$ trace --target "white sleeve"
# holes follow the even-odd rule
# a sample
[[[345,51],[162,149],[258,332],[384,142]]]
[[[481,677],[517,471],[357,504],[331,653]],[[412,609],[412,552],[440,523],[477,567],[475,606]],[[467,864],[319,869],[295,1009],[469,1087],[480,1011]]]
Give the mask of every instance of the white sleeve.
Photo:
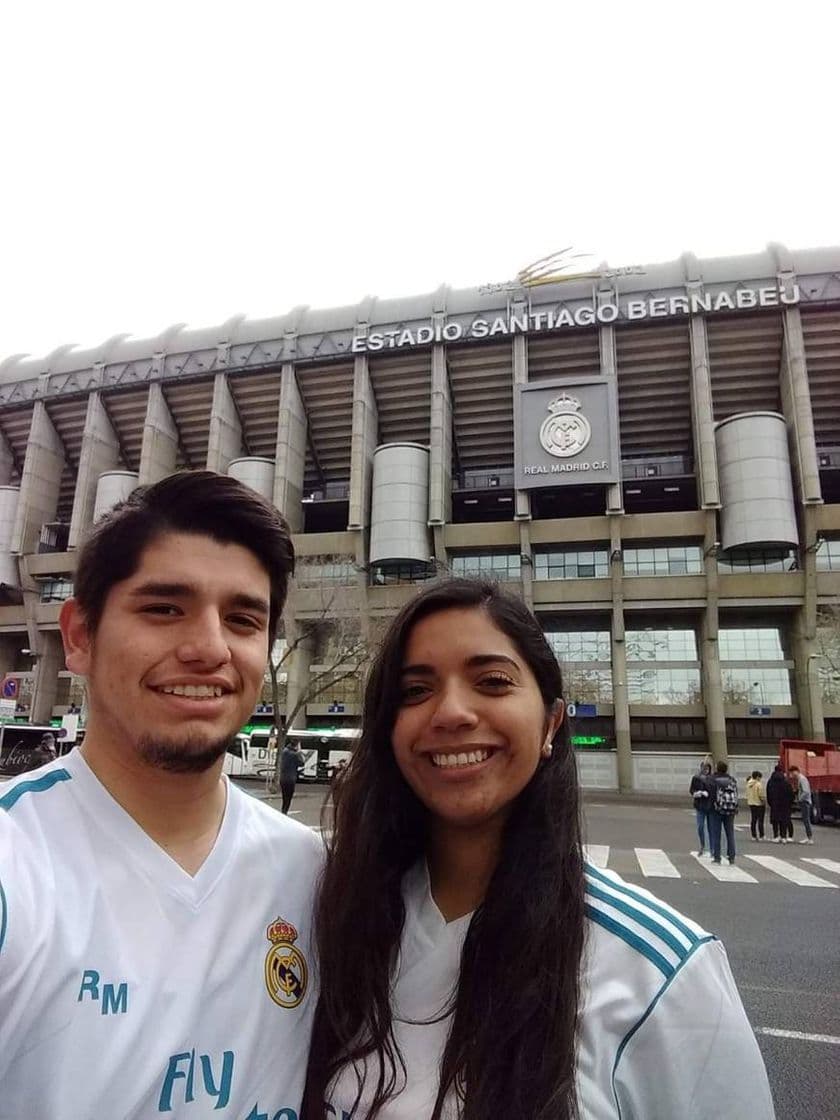
[[[724,948],[716,939],[701,943],[656,998],[620,1046],[615,1065],[614,1086],[622,1120],[757,1120],[774,1120],[775,1113],[764,1063],[731,973]]]
[[[4,811],[0,810],[0,1008],[4,1009],[0,1017],[0,1085],[4,1082],[7,1069],[21,1043],[21,1015],[27,1004],[27,986],[33,954],[42,951],[42,934],[35,900],[36,892],[27,838]]]

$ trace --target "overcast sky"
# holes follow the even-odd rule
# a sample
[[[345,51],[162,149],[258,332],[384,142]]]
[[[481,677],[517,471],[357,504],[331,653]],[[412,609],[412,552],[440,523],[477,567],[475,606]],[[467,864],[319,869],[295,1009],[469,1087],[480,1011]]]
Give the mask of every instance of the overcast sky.
[[[143,1],[4,3],[0,17],[0,130],[0,359],[21,351],[43,355],[62,343],[98,343],[116,333],[155,334],[176,321],[202,327],[238,314],[279,315],[296,305],[333,306],[371,294],[387,297],[508,279],[529,262],[569,243],[615,265],[667,261],[689,248],[701,256],[756,251],[775,239],[793,248],[840,244],[836,3],[602,1],[577,5],[413,0],[368,3],[147,0]]]

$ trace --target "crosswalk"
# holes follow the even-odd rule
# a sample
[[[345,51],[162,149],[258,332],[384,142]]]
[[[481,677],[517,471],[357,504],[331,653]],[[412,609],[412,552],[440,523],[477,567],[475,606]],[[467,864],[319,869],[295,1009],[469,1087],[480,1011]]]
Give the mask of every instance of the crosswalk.
[[[628,879],[684,878],[694,880],[716,880],[724,883],[755,884],[773,882],[786,882],[802,887],[833,889],[840,887],[840,860],[820,857],[784,857],[748,852],[740,852],[731,866],[724,856],[720,865],[713,863],[707,855],[701,857],[693,853],[667,853],[662,849],[651,848],[613,849],[609,845],[591,844],[585,846],[586,859],[596,867],[613,869]]]

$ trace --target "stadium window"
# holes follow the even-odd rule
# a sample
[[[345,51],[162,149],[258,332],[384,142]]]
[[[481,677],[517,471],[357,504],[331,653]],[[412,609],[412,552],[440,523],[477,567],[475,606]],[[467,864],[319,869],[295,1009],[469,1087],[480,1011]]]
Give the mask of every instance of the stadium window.
[[[501,551],[473,552],[457,554],[450,554],[450,563],[451,571],[454,576],[501,580],[519,580],[521,573],[521,560],[519,552]]]
[[[591,578],[606,578],[609,574],[609,555],[606,547],[595,546],[590,549],[568,549],[535,551],[534,556],[535,580],[553,580]]]
[[[701,546],[694,544],[678,544],[663,546],[625,547],[623,552],[624,566],[624,574],[628,576],[655,576],[691,575],[703,573],[703,559]]]

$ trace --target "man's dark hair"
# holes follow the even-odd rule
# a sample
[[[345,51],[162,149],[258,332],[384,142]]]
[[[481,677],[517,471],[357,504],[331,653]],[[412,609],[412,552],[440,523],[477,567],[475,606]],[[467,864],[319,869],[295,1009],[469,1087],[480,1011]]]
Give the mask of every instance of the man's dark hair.
[[[795,765],[791,765],[789,768],[790,773],[795,771],[795,772],[799,773],[799,767]]]
[[[724,761],[718,761],[716,765],[716,774],[726,774],[728,771],[728,764]]]
[[[274,636],[287,593],[288,578],[294,572],[294,552],[288,525],[276,508],[254,490],[235,479],[210,471],[184,471],[169,476],[152,485],[139,487],[95,524],[80,553],[74,580],[74,594],[92,634],[98,628],[111,587],[135,574],[144,550],[165,533],[183,533],[208,536],[220,543],[236,544],[249,550],[259,560],[270,579],[269,638]]]

